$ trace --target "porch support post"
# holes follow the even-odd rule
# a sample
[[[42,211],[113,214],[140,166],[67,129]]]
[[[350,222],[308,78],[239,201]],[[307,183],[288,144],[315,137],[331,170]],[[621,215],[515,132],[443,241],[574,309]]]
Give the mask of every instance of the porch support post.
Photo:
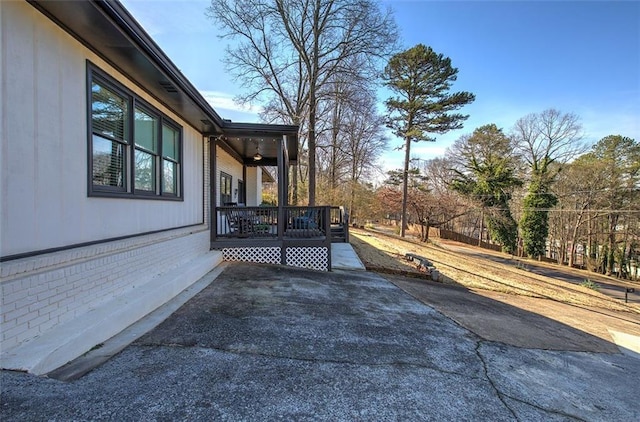
[[[235,201],[239,204],[240,203],[239,199],[243,197],[244,204],[247,205],[246,189],[247,183],[247,167],[245,163],[243,161],[242,174],[243,188],[243,192],[241,192],[239,186],[238,187],[238,195]],[[260,170],[260,166],[256,167],[256,175]],[[259,203],[255,205],[260,205],[260,203]],[[257,185],[256,188],[257,190]]]
[[[283,135],[283,138],[278,143],[277,163],[278,173],[277,175],[278,179],[278,239],[282,241],[284,236],[284,225],[286,224],[285,217],[286,219],[285,207],[287,204],[287,180],[286,135]],[[286,248],[284,242],[282,242],[281,253],[281,264],[286,266]]]
[[[218,218],[216,209],[217,187],[216,179],[217,169],[217,151],[218,137],[213,136],[208,138],[210,142],[209,153],[209,163],[210,169],[209,176],[210,198],[209,197],[210,205],[209,203],[210,221],[211,226],[210,229],[210,241],[212,242],[216,241],[217,237]]]
[[[331,223],[330,219],[331,213],[331,206],[326,206],[322,208],[323,216],[322,220],[324,224],[325,239],[324,243],[327,253],[327,264],[328,266],[327,271],[332,271],[331,252],[332,243],[331,238]]]

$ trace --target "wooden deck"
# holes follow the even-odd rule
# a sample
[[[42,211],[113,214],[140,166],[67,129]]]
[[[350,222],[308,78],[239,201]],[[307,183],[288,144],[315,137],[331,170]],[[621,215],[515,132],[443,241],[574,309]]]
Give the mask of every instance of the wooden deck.
[[[212,233],[211,248],[222,250],[226,255],[226,260],[236,260],[254,262],[265,262],[314,268],[331,268],[331,242],[348,242],[348,216],[341,207],[322,206],[310,207],[259,207],[226,206],[215,208],[215,220],[216,232]],[[302,262],[302,265],[290,264],[293,262]]]

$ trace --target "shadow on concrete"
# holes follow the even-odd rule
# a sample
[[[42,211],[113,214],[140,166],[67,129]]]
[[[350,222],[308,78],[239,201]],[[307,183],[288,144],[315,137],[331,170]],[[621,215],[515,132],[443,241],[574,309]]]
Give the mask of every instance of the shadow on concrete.
[[[510,300],[526,302],[536,301],[546,306],[538,308],[540,313],[534,313],[520,307],[511,305],[476,293],[461,286],[444,285],[433,282],[395,276],[387,277],[390,281],[425,304],[433,307],[458,323],[486,340],[499,342],[519,347],[552,350],[567,350],[604,353],[620,353],[619,347],[614,343],[563,323],[544,315],[565,314],[571,305],[556,303],[551,303],[547,300],[512,296]],[[592,312],[592,317],[604,318],[596,311],[585,311],[583,307],[578,309],[585,313]],[[640,335],[640,318],[635,322],[636,330]],[[634,322],[626,319],[621,323],[634,325]]]

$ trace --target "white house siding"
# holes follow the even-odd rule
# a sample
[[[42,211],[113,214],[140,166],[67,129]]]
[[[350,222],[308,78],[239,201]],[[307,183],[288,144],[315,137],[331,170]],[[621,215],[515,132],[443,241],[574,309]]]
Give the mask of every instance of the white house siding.
[[[26,2],[2,2],[2,83],[4,87],[2,123],[5,131],[2,146],[2,212],[0,254],[4,256],[189,225],[203,223],[203,136],[104,62]],[[86,63],[88,59],[183,127],[183,153],[184,201],[173,201],[87,197],[87,98]]]
[[[216,147],[217,155],[216,160],[217,170],[216,179],[218,195],[216,202],[217,206],[221,206],[219,189],[220,185],[220,174],[224,172],[232,177],[232,202],[237,202],[238,196],[236,189],[238,188],[238,180],[243,180],[242,164],[234,159],[225,151],[221,147]],[[255,206],[256,204],[247,203],[246,205]]]
[[[209,253],[209,233],[205,221],[204,145],[202,135],[56,25],[26,2],[0,1],[1,78],[0,227],[0,255],[4,257],[53,249],[60,251],[5,261],[0,264],[2,367],[43,373],[87,351],[167,301],[220,263],[220,253]],[[87,196],[87,98],[86,63],[87,59],[183,127],[183,201],[99,198]],[[89,245],[70,249],[65,247],[79,244]]]
[[[235,191],[238,187],[238,181],[243,179],[242,164],[233,159],[229,154],[219,147],[217,149],[217,162],[218,170],[216,180],[217,186],[220,186],[220,173],[223,172],[232,176],[232,184],[233,202],[237,202],[238,196]],[[245,184],[246,194],[246,206],[257,206],[261,204],[262,200],[262,170],[258,167],[247,167]],[[217,203],[220,207],[220,198],[218,195]]]

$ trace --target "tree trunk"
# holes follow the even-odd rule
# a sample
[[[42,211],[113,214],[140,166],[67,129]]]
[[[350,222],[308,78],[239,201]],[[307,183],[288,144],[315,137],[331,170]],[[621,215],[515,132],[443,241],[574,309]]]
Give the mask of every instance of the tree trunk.
[[[608,253],[606,271],[606,275],[611,275],[613,274],[615,259],[616,235],[616,229],[617,223],[619,216],[616,214],[609,214],[609,223],[608,246]]]
[[[571,241],[571,246],[569,255],[569,259],[568,266],[573,267],[575,261],[576,245],[579,226],[581,225],[582,218],[583,214],[580,213],[576,222],[574,225],[572,233],[570,243]]]
[[[308,199],[309,206],[315,206],[316,171],[316,141],[315,137],[316,115],[316,97],[315,88],[312,86],[310,97],[309,123],[308,142],[309,151],[308,154],[308,190],[309,194]]]
[[[481,247],[482,245],[483,236],[484,228],[484,208],[481,212],[480,219],[480,225],[478,246]]]
[[[425,231],[422,242],[428,242],[429,240],[429,231],[431,226],[430,221],[430,219],[427,219],[426,222],[425,227]]]
[[[410,157],[410,150],[411,140],[408,136],[405,139],[405,158],[403,176],[403,189],[402,206],[401,229],[400,233],[401,237],[405,237],[405,230],[407,226],[407,211],[408,189],[408,177]]]

